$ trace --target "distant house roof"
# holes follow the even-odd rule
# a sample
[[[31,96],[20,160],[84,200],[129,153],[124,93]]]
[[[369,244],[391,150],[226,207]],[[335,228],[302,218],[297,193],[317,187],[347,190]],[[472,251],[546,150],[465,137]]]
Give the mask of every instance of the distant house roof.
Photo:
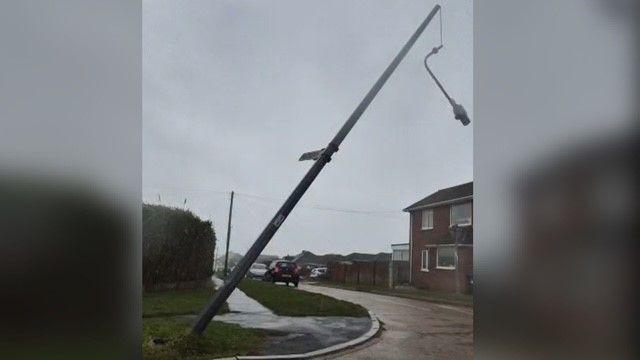
[[[469,182],[464,184],[459,185],[439,190],[402,210],[405,212],[447,204],[469,199],[472,199],[473,193],[473,182]]]
[[[291,260],[299,264],[326,264],[330,262],[351,261],[387,261],[391,258],[391,254],[382,252],[377,254],[353,253],[346,255],[335,254],[317,255],[309,251],[304,250],[298,255]]]

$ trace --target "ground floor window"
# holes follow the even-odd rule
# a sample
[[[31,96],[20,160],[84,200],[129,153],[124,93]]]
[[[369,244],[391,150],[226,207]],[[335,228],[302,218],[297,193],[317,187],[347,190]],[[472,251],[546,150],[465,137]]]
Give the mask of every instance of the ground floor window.
[[[455,269],[455,260],[456,252],[455,247],[438,247],[437,250],[437,269],[445,269],[450,270]]]
[[[429,251],[427,250],[422,250],[421,267],[421,271],[425,271],[428,272],[429,270]]]

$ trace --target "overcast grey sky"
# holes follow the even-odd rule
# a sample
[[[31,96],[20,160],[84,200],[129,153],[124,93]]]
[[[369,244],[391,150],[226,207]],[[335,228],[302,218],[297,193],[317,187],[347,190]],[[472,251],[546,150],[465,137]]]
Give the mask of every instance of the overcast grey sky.
[[[296,161],[301,153],[324,147],[434,5],[431,1],[195,1],[181,2],[156,0],[143,3],[143,197],[146,202],[185,207],[204,218],[212,220],[219,239],[218,250],[224,251],[229,191],[236,190],[231,250],[244,253],[312,163]],[[438,17],[434,19],[329,163],[263,253],[283,255],[297,253],[304,249],[318,253],[387,252],[391,243],[408,242],[408,216],[401,209],[438,189],[473,180],[473,35],[472,4],[471,0],[443,1],[444,49],[430,62],[451,95],[469,111],[472,124],[466,128],[452,118],[451,108],[421,66],[424,55],[440,42]]]

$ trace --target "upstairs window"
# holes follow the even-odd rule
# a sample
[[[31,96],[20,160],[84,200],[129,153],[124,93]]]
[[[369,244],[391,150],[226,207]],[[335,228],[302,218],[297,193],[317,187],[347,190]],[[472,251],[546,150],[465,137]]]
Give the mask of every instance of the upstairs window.
[[[452,205],[450,208],[450,226],[458,225],[459,226],[467,226],[472,224],[472,202],[467,203]]]
[[[422,230],[426,230],[433,229],[433,209],[422,210]]]

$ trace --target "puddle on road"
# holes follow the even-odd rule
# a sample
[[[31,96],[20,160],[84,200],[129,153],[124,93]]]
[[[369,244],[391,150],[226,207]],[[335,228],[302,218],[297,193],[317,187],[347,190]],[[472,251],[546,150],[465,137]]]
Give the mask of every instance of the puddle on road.
[[[288,354],[312,351],[338,344],[357,338],[367,332],[371,327],[371,320],[367,317],[297,317],[279,316],[236,288],[227,301],[231,312],[216,316],[213,320],[235,324],[248,328],[257,328],[267,330],[272,334],[269,339],[269,343],[264,348],[264,354]],[[221,280],[214,278],[217,286],[221,285]]]

